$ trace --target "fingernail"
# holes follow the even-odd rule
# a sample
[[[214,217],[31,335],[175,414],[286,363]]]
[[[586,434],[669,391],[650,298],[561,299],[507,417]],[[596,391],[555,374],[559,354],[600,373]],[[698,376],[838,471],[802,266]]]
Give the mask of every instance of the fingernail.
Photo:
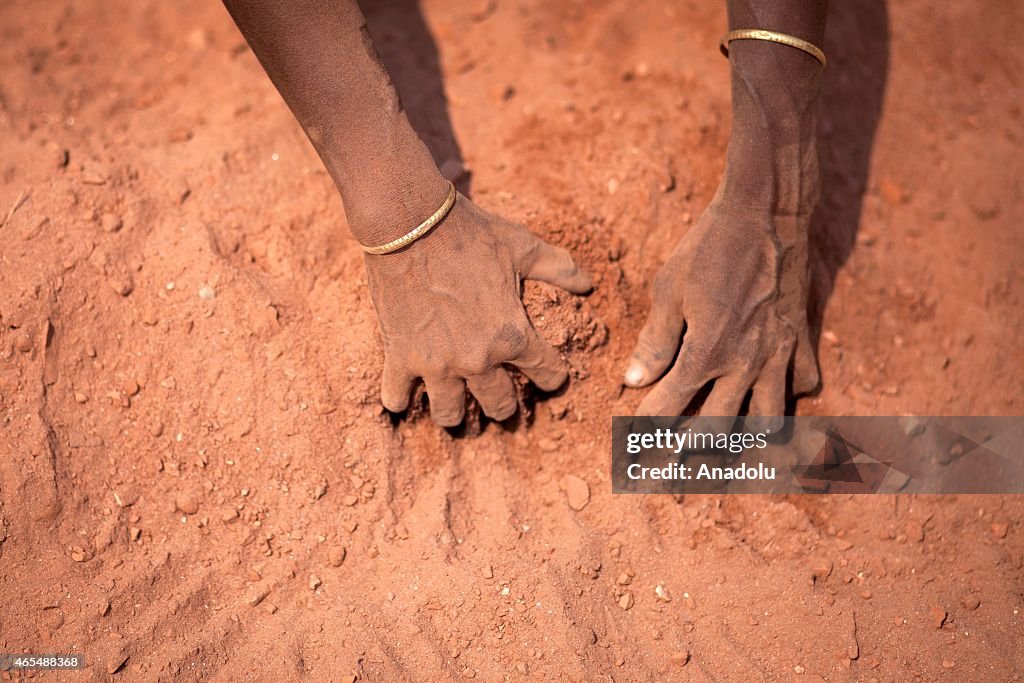
[[[646,371],[643,365],[638,360],[634,359],[630,361],[630,362],[625,374],[625,383],[630,386],[640,386],[644,381],[646,377]]]

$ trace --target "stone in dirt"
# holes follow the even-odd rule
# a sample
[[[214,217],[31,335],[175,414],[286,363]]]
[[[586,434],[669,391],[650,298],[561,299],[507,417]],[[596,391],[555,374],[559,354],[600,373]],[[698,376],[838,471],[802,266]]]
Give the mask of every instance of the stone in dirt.
[[[118,232],[122,228],[123,224],[121,217],[113,213],[107,212],[101,218],[101,225],[104,231],[110,233]]]
[[[879,184],[879,192],[887,204],[894,205],[902,204],[907,198],[905,191],[899,184],[889,179],[882,179]]]
[[[131,378],[128,378],[122,382],[119,388],[122,393],[126,396],[132,397],[138,394],[140,387],[137,381]]]
[[[941,628],[945,622],[947,617],[947,612],[941,605],[933,605],[929,611],[929,623],[935,628]]]
[[[198,510],[200,506],[200,496],[193,490],[183,491],[178,493],[175,499],[175,503],[176,509],[185,514],[190,515],[195,514]]]
[[[589,503],[590,493],[588,484],[582,479],[574,475],[566,475],[562,480],[561,485],[566,494],[567,500],[569,505],[573,510],[580,511]]]
[[[246,600],[247,603],[252,606],[258,606],[269,594],[269,589],[265,587],[260,587],[250,592]]]
[[[833,567],[833,563],[830,559],[824,558],[820,558],[813,562],[811,568],[812,576],[815,581],[819,581],[825,579],[832,573]]]
[[[346,550],[344,546],[335,546],[330,549],[328,556],[330,566],[337,567],[341,566],[345,559],[346,555]]]
[[[119,653],[110,660],[107,667],[107,674],[113,675],[121,670],[129,659],[129,655],[123,653]]]

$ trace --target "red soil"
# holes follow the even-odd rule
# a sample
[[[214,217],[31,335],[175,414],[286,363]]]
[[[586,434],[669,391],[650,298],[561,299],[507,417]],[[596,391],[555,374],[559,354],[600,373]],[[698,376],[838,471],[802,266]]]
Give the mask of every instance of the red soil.
[[[1024,532],[1020,497],[629,497],[609,493],[610,415],[631,413],[642,393],[620,387],[620,373],[647,310],[649,278],[716,188],[729,126],[728,72],[716,44],[726,22],[720,3],[582,2],[396,2],[370,12],[371,29],[420,130],[448,171],[470,168],[474,200],[571,249],[598,279],[595,293],[583,299],[530,283],[525,297],[537,327],[564,351],[573,371],[568,390],[542,401],[524,390],[521,417],[504,426],[472,418],[457,434],[435,428],[418,408],[399,422],[382,413],[377,396],[382,355],[359,253],[327,174],[218,2],[19,2],[0,4],[0,571],[0,651],[85,652],[89,679],[172,680],[430,680],[453,677],[589,680],[1018,680],[1024,671]],[[821,131],[825,186],[815,233],[815,297],[824,385],[820,395],[796,403],[799,414],[1020,414],[1024,409],[1021,154],[1022,6],[992,1],[944,4],[907,2],[832,3]]]

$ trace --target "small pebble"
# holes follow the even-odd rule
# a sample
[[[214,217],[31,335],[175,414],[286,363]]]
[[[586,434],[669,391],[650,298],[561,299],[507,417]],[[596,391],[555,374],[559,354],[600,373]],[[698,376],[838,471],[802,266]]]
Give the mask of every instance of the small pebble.
[[[888,179],[882,179],[879,184],[879,191],[885,202],[891,205],[895,205],[903,203],[906,199],[906,194],[904,190],[900,185],[893,181]]]
[[[129,656],[123,653],[120,653],[108,662],[107,673],[112,675],[120,671],[128,660]]]
[[[811,569],[813,578],[817,581],[827,578],[832,573],[833,567],[833,563],[830,559],[822,558],[813,563]]]
[[[17,336],[16,342],[16,347],[19,352],[26,353],[30,352],[34,347],[34,343],[32,335],[26,331]]]
[[[569,505],[573,510],[580,511],[589,503],[590,493],[588,484],[582,479],[574,475],[566,475],[562,480],[562,487],[565,491]]]
[[[255,589],[248,594],[246,601],[252,606],[258,606],[269,594],[269,589],[265,587],[261,587]]]
[[[109,212],[103,214],[101,218],[101,226],[103,230],[109,233],[114,233],[119,231],[123,226],[123,221],[120,216]]]
[[[175,505],[177,510],[187,515],[195,514],[198,510],[200,506],[200,496],[194,491],[183,491],[178,493],[175,499]]]
[[[545,438],[541,438],[537,443],[538,448],[544,452],[553,452],[558,450],[558,446],[557,442],[551,439]]]
[[[344,546],[337,545],[331,548],[328,555],[329,564],[333,567],[340,567],[346,558],[346,550]]]
[[[115,292],[121,296],[126,297],[134,291],[134,284],[131,275],[126,272],[116,272],[110,274],[107,279],[108,284]]]

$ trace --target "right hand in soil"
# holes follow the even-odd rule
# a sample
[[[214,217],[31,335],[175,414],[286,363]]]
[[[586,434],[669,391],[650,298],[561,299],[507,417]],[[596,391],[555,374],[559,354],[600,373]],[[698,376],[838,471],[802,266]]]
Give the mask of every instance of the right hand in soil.
[[[464,418],[467,387],[488,417],[505,420],[515,413],[519,402],[505,363],[520,369],[540,390],[553,391],[566,382],[567,370],[557,351],[534,330],[520,298],[522,278],[547,282],[579,295],[592,289],[591,278],[580,269],[566,250],[545,243],[522,226],[482,211],[462,195],[441,225],[405,249],[391,254],[365,256],[370,292],[379,317],[385,352],[381,391],[382,404],[393,413],[407,409],[416,378],[424,379],[432,420],[443,427],[457,426]]]

